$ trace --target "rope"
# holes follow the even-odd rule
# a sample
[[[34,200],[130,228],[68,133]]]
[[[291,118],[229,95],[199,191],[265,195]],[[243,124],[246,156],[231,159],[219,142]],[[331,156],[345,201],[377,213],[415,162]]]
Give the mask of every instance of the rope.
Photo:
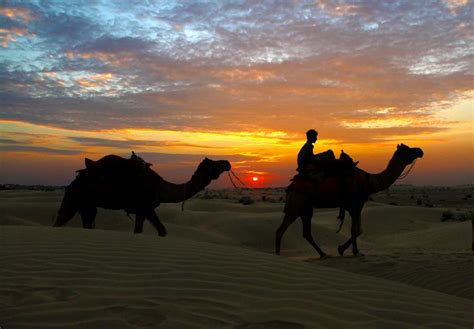
[[[401,180],[407,177],[410,172],[414,167],[416,163],[417,159],[416,158],[410,167],[406,172],[401,174],[397,180]]]
[[[229,170],[228,172],[228,176],[231,182],[235,189],[237,189],[238,188],[236,184],[234,182],[231,175],[230,174]]]
[[[237,180],[243,187],[248,188],[246,184],[242,182],[238,176],[237,176],[231,169],[228,173],[230,172]],[[232,182],[234,184],[234,187],[236,187],[236,185]],[[230,178],[230,173],[229,176]],[[232,181],[232,179],[230,180]]]

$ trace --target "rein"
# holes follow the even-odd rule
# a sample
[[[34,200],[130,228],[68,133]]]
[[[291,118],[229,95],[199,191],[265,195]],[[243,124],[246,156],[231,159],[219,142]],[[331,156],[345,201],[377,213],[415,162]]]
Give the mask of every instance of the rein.
[[[401,180],[407,177],[408,175],[414,167],[416,163],[417,159],[416,158],[410,167],[406,172],[401,174],[397,180]]]
[[[235,189],[239,188],[238,187],[235,183],[232,177],[233,175],[234,177],[244,188],[248,188],[245,183],[243,183],[241,179],[232,171],[232,169],[228,171],[228,175],[231,182]],[[232,173],[232,176],[231,175]]]

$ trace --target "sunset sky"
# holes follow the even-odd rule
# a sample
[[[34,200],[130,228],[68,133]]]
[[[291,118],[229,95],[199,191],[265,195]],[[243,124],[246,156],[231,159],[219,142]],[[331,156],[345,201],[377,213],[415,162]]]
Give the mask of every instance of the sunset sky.
[[[338,155],[341,149],[360,162],[359,167],[370,172],[382,171],[399,143],[422,148],[425,154],[407,178],[399,182],[421,185],[451,185],[473,183],[474,31],[474,2],[465,0],[423,1],[296,1],[141,1],[2,1],[0,8],[0,183],[65,185],[75,177],[74,171],[83,167],[84,157],[96,159],[111,153],[129,157],[132,150],[153,164],[153,169],[166,179],[179,183],[187,180],[204,157],[230,160],[235,172],[252,187],[285,186],[295,173],[297,153],[304,142],[306,129],[313,128],[319,132],[315,153],[331,148]],[[223,175],[213,187],[230,186],[228,177]]]

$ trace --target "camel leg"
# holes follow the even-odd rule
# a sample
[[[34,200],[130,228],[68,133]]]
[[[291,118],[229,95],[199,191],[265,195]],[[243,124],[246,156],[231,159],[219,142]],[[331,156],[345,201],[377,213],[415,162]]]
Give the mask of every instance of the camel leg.
[[[311,222],[312,214],[307,214],[303,216],[302,215],[303,229],[303,236],[313,247],[318,253],[319,254],[321,258],[325,257],[326,255],[320,248],[316,243],[313,238],[311,228]]]
[[[352,243],[352,237],[350,238],[342,245],[338,246],[338,251],[339,255],[341,255],[342,256],[344,252]]]
[[[280,254],[280,252],[281,240],[288,227],[299,217],[297,215],[293,215],[285,214],[283,221],[279,228],[277,229],[276,233],[275,248],[275,252],[276,254]]]
[[[97,213],[97,209],[95,207],[91,206],[89,207],[85,207],[79,210],[80,215],[83,223],[83,228],[89,229],[93,229],[95,226],[95,218]]]
[[[64,225],[73,218],[76,212],[76,209],[72,208],[73,209],[68,209],[64,207],[60,207],[62,208],[59,210],[56,218],[53,225],[55,227],[63,226]]]
[[[360,212],[358,215],[353,218],[352,223],[351,231],[352,239],[352,251],[354,256],[365,256],[360,251],[357,246],[357,238],[360,234]]]
[[[56,227],[62,226],[72,219],[78,210],[77,201],[81,196],[77,193],[76,185],[78,184],[76,180],[67,187],[67,188],[59,209],[55,220],[53,226]]]
[[[163,237],[167,235],[167,231],[165,227],[162,223],[159,218],[156,214],[154,210],[153,209],[149,211],[148,211],[146,216],[148,219],[158,231],[159,236],[163,236]]]
[[[362,207],[357,207],[357,209],[350,209],[349,212],[352,220],[351,227],[351,237],[342,245],[338,246],[338,253],[342,256],[345,250],[352,244],[352,251],[354,255],[363,255],[359,250],[357,246],[357,238],[360,234],[361,230],[360,231],[361,219],[361,213]]]
[[[135,225],[134,232],[135,234],[144,232],[143,231],[143,228],[144,222],[146,218],[146,216],[142,213],[137,213],[136,216],[135,221]]]

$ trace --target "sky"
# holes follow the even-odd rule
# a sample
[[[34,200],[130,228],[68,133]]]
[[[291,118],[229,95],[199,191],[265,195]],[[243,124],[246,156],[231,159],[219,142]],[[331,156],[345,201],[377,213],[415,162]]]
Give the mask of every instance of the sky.
[[[315,146],[316,153],[332,148],[337,156],[342,149],[360,163],[359,168],[376,173],[384,169],[399,143],[422,148],[425,154],[406,179],[396,183],[423,185],[452,185],[473,183],[474,162],[473,135],[474,91],[474,2],[465,0],[413,1],[301,1],[293,0],[271,1],[93,1],[7,1],[0,3],[0,183],[66,185],[75,177],[75,170],[83,168],[85,156],[96,160],[109,153],[129,157],[132,150],[153,164],[153,169],[166,179],[178,183],[186,182],[204,157],[230,160],[234,171],[251,187],[285,186],[295,173],[297,153],[306,140],[305,132],[312,127],[320,133]],[[211,186],[220,187],[231,186],[225,174]]]

